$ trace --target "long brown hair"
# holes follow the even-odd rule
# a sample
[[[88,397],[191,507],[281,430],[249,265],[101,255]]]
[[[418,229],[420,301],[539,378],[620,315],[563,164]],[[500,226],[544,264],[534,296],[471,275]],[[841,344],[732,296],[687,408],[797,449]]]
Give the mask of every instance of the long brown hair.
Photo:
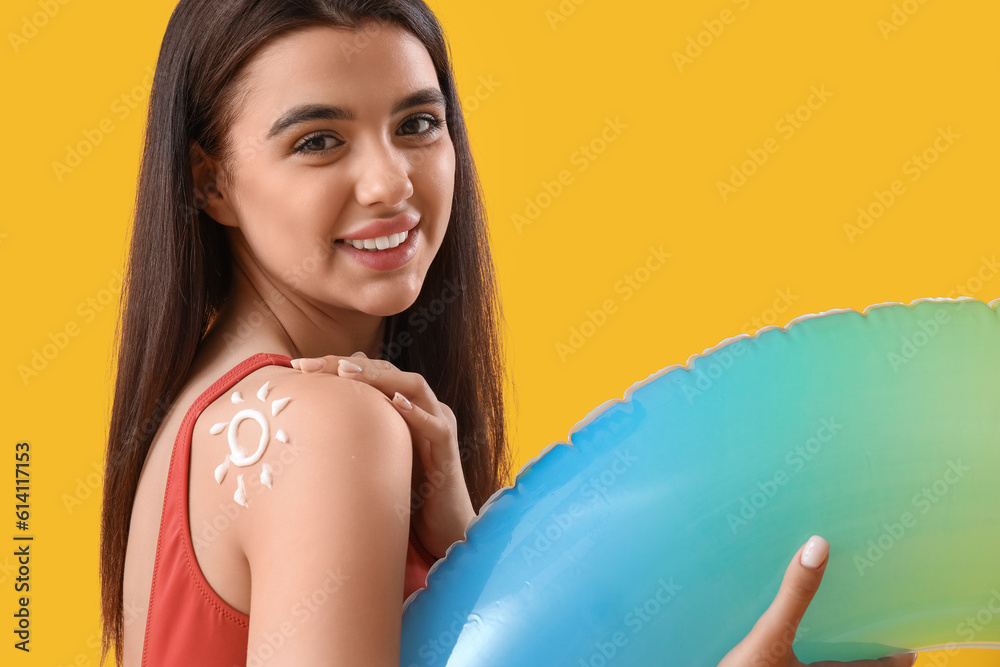
[[[256,52],[271,39],[302,27],[325,25],[361,31],[372,20],[392,22],[412,32],[427,48],[447,102],[446,123],[456,154],[455,187],[449,224],[440,250],[428,270],[420,295],[411,307],[386,319],[383,355],[401,369],[422,374],[440,400],[456,414],[463,471],[475,509],[508,481],[510,457],[505,425],[504,390],[506,378],[501,338],[503,316],[497,292],[482,194],[471,153],[443,30],[423,0],[181,0],[169,19],[154,74],[117,337],[117,373],[108,438],[101,526],[102,665],[112,643],[120,663],[124,638],[123,571],[134,497],[147,452],[166,412],[182,388],[199,345],[230,291],[231,255],[221,226],[196,206],[189,147],[192,140],[224,165],[234,156],[226,134],[238,111],[239,75]]]

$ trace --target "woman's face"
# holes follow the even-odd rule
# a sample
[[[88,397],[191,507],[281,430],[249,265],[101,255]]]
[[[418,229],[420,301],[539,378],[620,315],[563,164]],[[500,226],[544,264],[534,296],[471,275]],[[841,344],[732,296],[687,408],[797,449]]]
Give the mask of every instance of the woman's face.
[[[208,212],[226,226],[239,262],[278,288],[285,297],[294,294],[330,315],[343,308],[383,316],[401,312],[415,301],[427,271],[442,242],[451,212],[455,170],[455,151],[444,121],[446,106],[429,53],[415,36],[391,23],[371,23],[356,32],[328,27],[311,27],[276,39],[261,50],[248,66],[237,119],[228,132],[234,156],[232,172],[215,181],[221,196],[210,197]],[[357,249],[348,240],[376,239],[376,251]],[[399,242],[408,229],[400,246],[379,250],[383,245]]]

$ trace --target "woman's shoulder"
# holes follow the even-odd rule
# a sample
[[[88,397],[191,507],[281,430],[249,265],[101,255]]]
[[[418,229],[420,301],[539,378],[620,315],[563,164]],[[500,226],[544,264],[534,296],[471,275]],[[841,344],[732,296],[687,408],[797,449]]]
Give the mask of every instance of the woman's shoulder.
[[[206,404],[196,419],[195,433],[201,435],[222,433],[220,423],[232,424],[238,415],[240,426],[245,421],[280,425],[275,429],[268,429],[273,436],[280,429],[286,437],[296,427],[301,434],[319,435],[328,433],[331,426],[351,430],[358,424],[351,415],[378,416],[391,422],[394,415],[398,424],[405,425],[388,398],[379,390],[363,382],[328,373],[306,373],[280,364],[264,364],[245,374]],[[239,426],[226,426],[226,437],[231,429],[237,429],[236,436],[243,437]],[[238,365],[228,372],[243,372]]]
[[[219,492],[236,504],[248,520],[239,532],[247,555],[268,529],[280,529],[290,512],[307,521],[316,503],[357,506],[358,494],[376,493],[408,497],[413,453],[408,426],[383,392],[360,381],[326,373],[305,373],[282,365],[265,365],[246,375],[206,406],[194,425],[193,447],[200,454],[192,459],[191,475],[213,476]]]
[[[398,626],[392,626],[404,585],[413,455],[409,427],[386,396],[375,388],[357,380],[321,373],[306,373],[280,365],[264,365],[247,374],[208,405],[195,424],[190,476],[199,476],[191,501],[202,500],[201,517],[214,527],[211,518],[225,516],[223,538],[201,546],[221,554],[214,573],[243,569],[251,621],[248,646],[263,645],[266,633],[292,626],[298,642],[287,647],[286,664],[309,664],[335,638],[337,645],[370,652],[372,637],[398,638]],[[192,533],[198,535],[199,524],[193,522]]]
[[[263,643],[267,632],[293,624],[297,639],[282,664],[310,664],[332,641],[348,654],[372,655],[374,641],[381,651],[399,635],[398,612],[404,577],[409,521],[412,444],[407,424],[382,392],[357,380],[278,367],[263,367],[246,376],[217,401],[209,418],[199,423],[200,437],[213,456],[214,471],[192,469],[191,474],[213,474],[238,514],[236,538],[250,576],[250,647]]]

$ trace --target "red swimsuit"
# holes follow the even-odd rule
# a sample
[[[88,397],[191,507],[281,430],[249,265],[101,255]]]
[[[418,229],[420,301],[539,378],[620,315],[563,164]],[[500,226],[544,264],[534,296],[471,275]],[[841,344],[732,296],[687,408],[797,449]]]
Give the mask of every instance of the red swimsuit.
[[[167,481],[151,587],[142,658],[142,667],[193,665],[229,667],[246,665],[249,617],[224,601],[210,586],[200,568],[193,551],[188,512],[188,480],[191,440],[195,422],[206,406],[230,389],[245,376],[266,365],[290,366],[291,358],[283,355],[258,353],[241,362],[210,386],[195,402],[186,414],[173,447]],[[405,567],[403,599],[424,586],[427,573],[436,560],[422,546],[411,529]]]

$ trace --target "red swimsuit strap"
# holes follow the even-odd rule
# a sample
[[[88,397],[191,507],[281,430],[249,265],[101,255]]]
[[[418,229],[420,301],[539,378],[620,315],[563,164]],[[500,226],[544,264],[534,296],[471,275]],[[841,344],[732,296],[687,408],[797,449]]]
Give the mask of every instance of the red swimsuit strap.
[[[158,575],[162,570],[164,554],[183,561],[192,583],[198,588],[203,598],[216,612],[227,620],[245,629],[249,627],[249,617],[227,603],[212,589],[198,564],[194,553],[190,529],[188,495],[188,480],[191,444],[195,423],[205,408],[242,379],[257,369],[268,365],[291,366],[291,357],[269,353],[257,353],[242,361],[217,380],[197,398],[185,415],[175,440],[168,471],[152,578],[144,638],[143,661],[145,665],[150,639],[155,632],[152,624],[165,620],[157,617],[159,598],[169,598],[178,591],[157,591]]]

